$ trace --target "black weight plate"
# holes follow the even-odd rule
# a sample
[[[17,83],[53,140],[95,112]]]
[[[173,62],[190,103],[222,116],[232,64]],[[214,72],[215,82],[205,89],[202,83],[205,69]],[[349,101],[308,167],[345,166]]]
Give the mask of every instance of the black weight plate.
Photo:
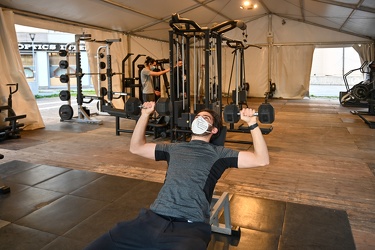
[[[59,97],[61,101],[69,101],[71,97],[70,92],[67,90],[63,90],[59,93]]]
[[[59,67],[62,69],[67,69],[69,66],[69,64],[67,60],[61,60],[59,63]]]
[[[64,104],[66,105],[62,105],[59,110],[59,113],[61,120],[68,120],[72,119],[73,115],[73,109],[70,105]]]

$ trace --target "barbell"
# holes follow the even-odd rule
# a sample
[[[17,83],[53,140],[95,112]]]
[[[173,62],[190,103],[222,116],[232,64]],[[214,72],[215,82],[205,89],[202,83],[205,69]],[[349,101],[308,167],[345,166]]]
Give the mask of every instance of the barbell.
[[[259,111],[254,114],[259,117],[258,118],[261,123],[270,124],[274,122],[275,118],[275,114],[274,109],[272,105],[268,103],[264,103],[259,106],[258,110]],[[240,110],[238,106],[234,104],[231,104],[224,107],[224,121],[230,123],[237,123],[240,119]]]

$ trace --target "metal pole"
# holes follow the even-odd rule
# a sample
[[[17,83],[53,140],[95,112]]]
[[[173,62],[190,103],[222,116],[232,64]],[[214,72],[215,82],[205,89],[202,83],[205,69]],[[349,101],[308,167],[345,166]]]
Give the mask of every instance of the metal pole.
[[[35,73],[35,68],[34,53],[34,43],[35,35],[37,34],[33,33],[30,33],[29,35],[32,42],[32,65],[33,73],[34,81],[36,80]]]

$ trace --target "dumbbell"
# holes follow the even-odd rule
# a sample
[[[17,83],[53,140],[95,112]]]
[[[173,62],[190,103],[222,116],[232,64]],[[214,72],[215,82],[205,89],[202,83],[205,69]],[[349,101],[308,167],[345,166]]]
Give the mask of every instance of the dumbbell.
[[[128,115],[131,116],[131,115],[136,116],[140,114],[141,113],[141,109],[144,108],[141,102],[138,98],[134,97],[130,97],[126,102],[125,106],[125,110]],[[169,98],[159,98],[155,105],[155,110],[157,111],[160,116],[166,116],[170,115],[170,110],[171,110]]]
[[[126,101],[125,106],[125,111],[127,115],[132,116],[136,116],[140,114],[141,112],[142,104],[140,100],[138,98],[134,97],[131,97]]]
[[[268,103],[264,103],[259,106],[258,110],[259,111],[254,114],[259,117],[258,118],[261,123],[270,124],[274,122],[275,118],[275,116],[274,109],[272,105]],[[237,105],[233,104],[231,104],[224,107],[224,121],[230,123],[237,123],[240,119],[240,111]]]

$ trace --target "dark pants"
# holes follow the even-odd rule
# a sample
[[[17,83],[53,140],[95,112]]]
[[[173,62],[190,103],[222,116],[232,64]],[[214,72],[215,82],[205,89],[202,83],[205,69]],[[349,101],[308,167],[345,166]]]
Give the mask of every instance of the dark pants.
[[[143,102],[155,101],[156,98],[154,93],[150,94],[143,94]]]
[[[207,248],[211,235],[211,228],[209,224],[198,222],[191,223],[173,220],[164,218],[154,213],[150,210],[142,209],[136,219],[119,223],[113,228],[89,245],[85,250],[100,249],[104,249],[108,250],[117,249],[169,249],[178,250],[186,249],[203,250]]]

